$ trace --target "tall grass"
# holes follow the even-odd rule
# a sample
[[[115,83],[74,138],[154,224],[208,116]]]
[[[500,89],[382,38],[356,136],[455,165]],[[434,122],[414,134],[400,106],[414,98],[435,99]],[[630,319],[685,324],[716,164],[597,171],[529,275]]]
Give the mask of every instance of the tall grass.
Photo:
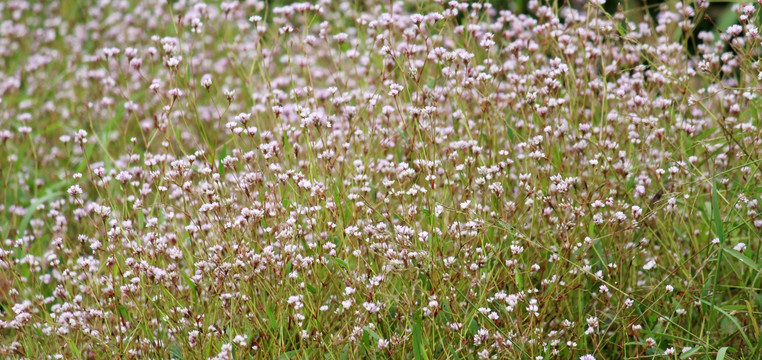
[[[642,4],[527,2],[512,11],[485,3],[360,1],[278,4],[256,1],[205,4],[198,1],[81,3],[67,0],[38,3],[13,0],[0,4],[0,305],[0,357],[87,359],[113,358],[238,359],[250,358],[579,359],[759,359],[760,355],[760,194],[760,54],[757,4],[734,4],[704,30],[696,30],[710,10],[706,1],[661,3],[651,18]]]

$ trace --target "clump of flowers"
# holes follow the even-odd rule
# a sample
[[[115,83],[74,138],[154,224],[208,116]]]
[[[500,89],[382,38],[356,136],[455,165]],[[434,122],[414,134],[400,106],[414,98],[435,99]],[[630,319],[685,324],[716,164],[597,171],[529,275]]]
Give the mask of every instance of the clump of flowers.
[[[708,11],[708,1],[664,3],[651,15],[625,6],[610,14],[605,1],[559,3],[530,0],[524,13],[485,2],[433,1],[270,3],[258,0],[211,3],[200,1],[102,1],[80,9],[65,1],[0,3],[0,175],[0,358],[277,358],[519,358],[523,359],[712,358],[731,349],[734,357],[759,357],[759,276],[761,169],[759,4],[731,4],[735,24],[698,31]]]

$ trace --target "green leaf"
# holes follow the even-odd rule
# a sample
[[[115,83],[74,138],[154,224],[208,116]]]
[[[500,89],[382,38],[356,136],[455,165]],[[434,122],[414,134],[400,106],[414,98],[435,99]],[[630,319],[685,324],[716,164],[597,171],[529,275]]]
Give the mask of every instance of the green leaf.
[[[741,253],[726,246],[723,248],[725,252],[734,257],[752,269],[757,272],[760,270],[760,266],[751,259],[745,255]]]
[[[337,257],[332,257],[332,260],[338,265],[346,269],[348,269],[348,264],[343,260]]]
[[[225,175],[225,168],[222,164],[222,160],[227,156],[227,145],[223,145],[223,146],[220,151],[219,158],[218,156],[219,162],[219,164],[218,169],[219,173],[223,178]]]
[[[193,291],[195,294],[197,291],[197,285],[190,279],[186,273],[181,271],[181,274],[186,283]]]
[[[414,357],[416,360],[420,360],[427,359],[426,354],[424,350],[422,342],[421,325],[421,319],[419,315],[416,314],[413,327],[413,347]]]
[[[721,15],[717,22],[717,26],[719,30],[724,32],[726,30],[731,26],[737,23],[738,19],[738,14],[732,10],[732,6],[728,6],[726,10]]]
[[[381,336],[376,332],[372,329],[371,330],[368,326],[364,326],[366,327],[363,327],[364,332],[368,333],[375,341],[377,341],[381,339]]]
[[[182,354],[181,349],[178,344],[174,344],[169,347],[169,349],[170,355],[172,359],[184,360],[184,358]]]
[[[33,215],[38,207],[43,204],[61,195],[61,192],[52,192],[44,195],[38,199],[34,200],[30,205],[19,226],[16,233],[18,237],[22,237],[26,229],[30,222]],[[18,248],[19,253],[24,248]]]
[[[729,313],[723,309],[703,299],[700,300],[700,301],[710,306],[728,318],[735,326],[738,331],[741,335],[749,349],[753,349],[754,348],[744,329],[736,318]]]
[[[313,285],[309,284],[304,285],[306,286],[307,290],[314,294],[318,293],[317,292],[317,290]]]
[[[280,359],[284,359],[301,358],[299,355],[304,355],[304,351],[300,349],[295,349],[297,350],[292,350],[288,352],[284,353],[280,356]]]
[[[720,211],[718,203],[717,185],[715,184],[712,188],[712,218],[715,234],[719,239],[721,244],[724,244],[725,239],[725,235],[723,227],[723,220]]]
[[[268,322],[273,329],[277,328],[276,327],[277,321],[275,316],[274,313],[273,305],[271,304],[266,307],[266,314],[268,318]]]
[[[522,273],[518,272],[516,272],[515,279],[516,279],[516,283],[518,290],[523,291],[524,285],[524,283]]]
[[[717,353],[716,360],[723,360],[726,356],[727,350],[728,352],[728,347],[722,347]]]
[[[82,359],[82,356],[80,351],[77,346],[70,337],[67,341],[69,345],[70,350],[75,358],[78,359]]]
[[[460,360],[460,358],[457,352],[453,347],[454,346],[450,345],[449,348],[451,354],[454,360]]]
[[[120,305],[117,306],[117,310],[118,310],[121,317],[129,321],[131,321],[131,317],[126,307],[125,306],[120,304]]]
[[[372,344],[369,333],[367,331],[363,331],[362,338],[362,347],[366,354],[366,357],[369,353],[371,348],[372,348]]]

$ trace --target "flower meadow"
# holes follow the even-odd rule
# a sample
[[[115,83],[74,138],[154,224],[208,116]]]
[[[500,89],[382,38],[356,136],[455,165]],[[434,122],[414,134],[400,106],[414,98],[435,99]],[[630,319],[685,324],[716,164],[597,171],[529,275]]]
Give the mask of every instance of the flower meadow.
[[[759,128],[762,82],[759,3],[729,4],[722,25],[712,21],[707,0],[656,3],[653,15],[623,3],[610,13],[603,2],[526,2],[526,12],[482,2],[435,1],[321,1],[309,3],[167,1],[7,1],[0,3],[0,355],[9,359],[378,359],[762,359],[762,279],[760,255],[762,151]]]

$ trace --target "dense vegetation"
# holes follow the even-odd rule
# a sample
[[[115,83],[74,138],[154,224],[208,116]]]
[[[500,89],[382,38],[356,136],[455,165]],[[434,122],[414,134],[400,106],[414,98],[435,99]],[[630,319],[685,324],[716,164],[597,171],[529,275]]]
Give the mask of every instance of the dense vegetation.
[[[361,1],[273,4],[255,0],[203,4],[199,1],[103,1],[85,6],[74,1],[0,1],[0,358],[127,359],[362,358],[427,359],[759,359],[762,355],[760,275],[761,182],[759,9],[755,3],[729,5],[720,17],[707,16],[708,1],[666,2],[645,9],[624,1],[613,8],[602,0],[572,5],[527,1],[509,8],[453,1]]]

